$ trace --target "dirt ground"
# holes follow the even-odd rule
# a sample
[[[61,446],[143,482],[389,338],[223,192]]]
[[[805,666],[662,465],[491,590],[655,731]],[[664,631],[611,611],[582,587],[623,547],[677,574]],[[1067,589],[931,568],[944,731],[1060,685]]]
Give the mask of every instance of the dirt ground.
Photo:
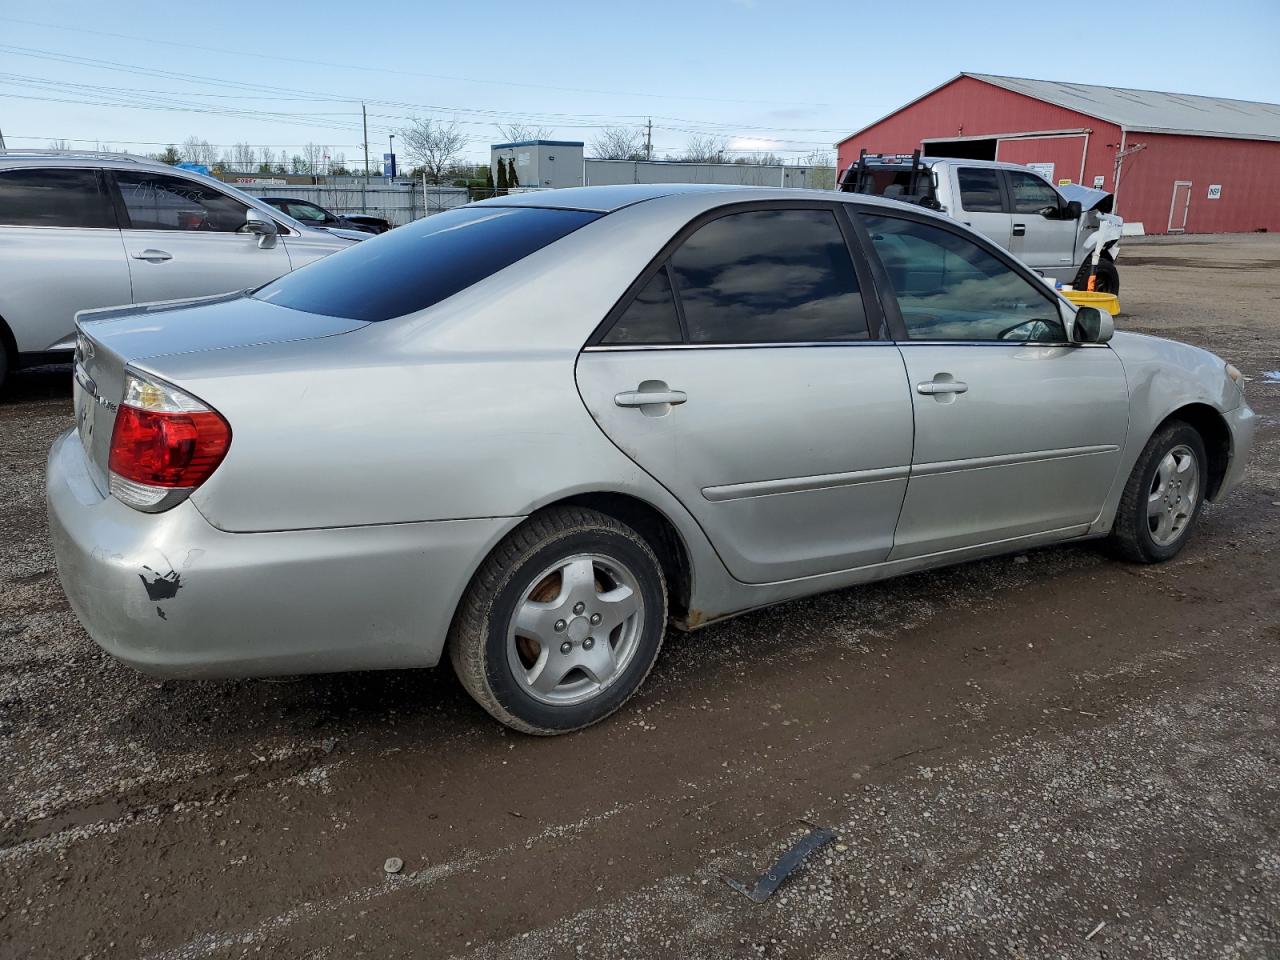
[[[1089,546],[1043,550],[790,603],[690,635],[672,635],[646,688],[612,720],[582,733],[544,741],[504,732],[468,700],[448,670],[312,677],[290,682],[158,682],[111,661],[82,632],[61,595],[45,528],[42,477],[49,442],[72,422],[67,370],[23,373],[0,408],[0,957],[303,957],[1280,958],[1280,414],[1280,358],[1280,236],[1127,241],[1120,261],[1125,311],[1118,324],[1207,346],[1243,369],[1262,428],[1246,486],[1205,513],[1198,538],[1170,565],[1124,566]],[[839,833],[761,906],[729,888],[723,878],[754,879],[808,823]],[[402,858],[402,873],[384,873],[386,858]]]

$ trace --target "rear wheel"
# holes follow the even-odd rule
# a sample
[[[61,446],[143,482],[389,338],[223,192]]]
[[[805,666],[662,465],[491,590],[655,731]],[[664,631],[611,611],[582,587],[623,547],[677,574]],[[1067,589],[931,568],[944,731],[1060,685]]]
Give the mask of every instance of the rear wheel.
[[[450,632],[449,647],[454,669],[468,692],[496,719],[522,732],[545,735],[566,732],[595,723],[617,710],[640,686],[656,660],[666,623],[666,592],[660,564],[646,540],[608,515],[581,508],[555,508],[533,517],[498,545],[473,579]]]
[[[1190,539],[1204,501],[1207,459],[1201,435],[1188,424],[1174,420],[1152,437],[1138,459],[1124,491],[1111,536],[1111,545],[1120,556],[1134,562],[1147,563],[1162,562],[1175,556]]]

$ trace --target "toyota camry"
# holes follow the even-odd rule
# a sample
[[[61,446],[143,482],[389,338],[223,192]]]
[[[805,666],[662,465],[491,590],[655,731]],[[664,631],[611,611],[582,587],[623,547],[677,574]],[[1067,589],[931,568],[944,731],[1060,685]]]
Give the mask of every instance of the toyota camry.
[[[49,514],[62,585],[91,638],[117,657],[147,672],[217,678],[434,665],[447,655],[466,689],[495,718],[521,731],[546,735],[584,727],[620,708],[651,671],[668,625],[687,630],[764,605],[915,571],[1045,545],[1101,538],[1127,562],[1164,562],[1187,544],[1202,508],[1240,483],[1255,429],[1238,370],[1207,351],[1167,340],[1114,331],[1109,315],[1071,305],[1017,259],[953,220],[878,197],[794,190],[656,185],[570,189],[496,198],[420,220],[238,295],[80,314],[74,389],[76,425],[53,444],[46,478]]]

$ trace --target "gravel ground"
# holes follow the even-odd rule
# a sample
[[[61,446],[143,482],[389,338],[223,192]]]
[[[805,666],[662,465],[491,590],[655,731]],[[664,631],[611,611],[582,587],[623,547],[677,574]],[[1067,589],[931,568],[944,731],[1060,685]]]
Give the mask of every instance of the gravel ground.
[[[549,742],[503,732],[467,699],[447,670],[309,677],[292,682],[158,682],[113,662],[88,641],[60,594],[44,523],[42,477],[48,443],[70,424],[69,377],[59,369],[22,373],[0,405],[0,957],[830,957],[1280,958],[1280,562],[1280,237],[1255,235],[1126,241],[1121,267],[1125,310],[1117,325],[1201,343],[1244,369],[1262,429],[1246,486],[1205,513],[1198,538],[1170,565],[1126,567],[1085,546],[1038,551],[799,601],[686,636],[673,634],[645,690],[609,723]],[[725,877],[751,881],[810,824],[838,832],[760,906],[731,889]]]

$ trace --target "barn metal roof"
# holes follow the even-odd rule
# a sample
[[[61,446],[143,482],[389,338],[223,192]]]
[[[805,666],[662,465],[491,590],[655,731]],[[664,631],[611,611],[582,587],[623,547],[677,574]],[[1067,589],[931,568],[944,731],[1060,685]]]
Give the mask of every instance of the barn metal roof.
[[[1065,108],[1117,124],[1130,131],[1188,134],[1254,139],[1280,140],[1280,105],[1268,103],[1105,86],[1027,79],[974,73],[964,75]]]
[[[1041,80],[965,72],[954,77],[899,109],[896,113],[965,76],[1102,120],[1114,123],[1129,131],[1264,140],[1280,140],[1280,104],[1086,84]],[[843,139],[849,139],[882,121],[878,120]]]

